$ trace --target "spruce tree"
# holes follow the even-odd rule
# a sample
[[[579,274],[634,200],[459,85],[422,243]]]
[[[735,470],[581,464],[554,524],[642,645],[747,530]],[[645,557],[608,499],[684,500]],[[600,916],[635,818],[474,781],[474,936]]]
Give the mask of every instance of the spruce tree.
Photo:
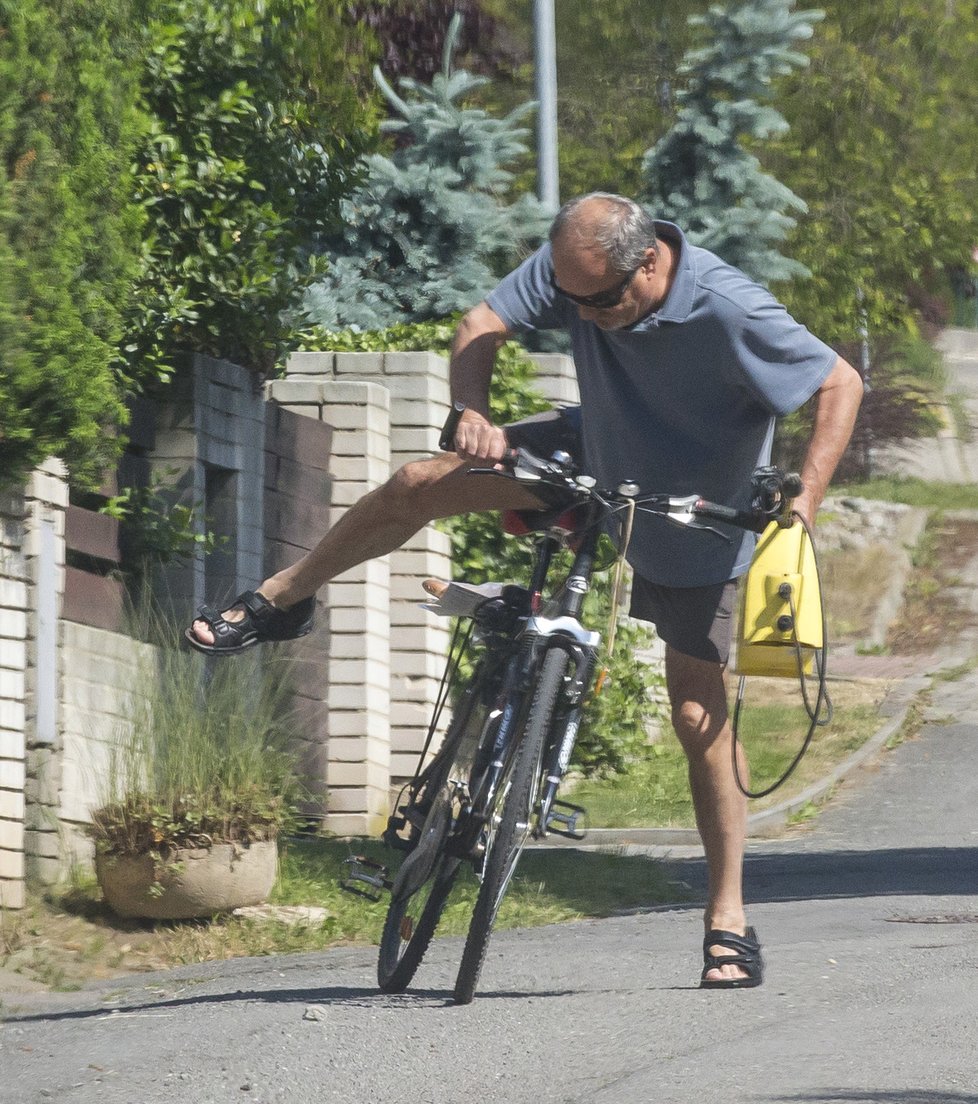
[[[782,255],[778,248],[796,222],[791,212],[805,212],[806,204],[788,188],[766,172],[748,147],[786,132],[787,122],[766,100],[771,99],[773,80],[807,64],[807,57],[796,49],[797,44],[812,36],[813,24],[824,16],[820,11],[793,12],[794,0],[743,0],[690,18],[689,24],[703,28],[709,38],[705,45],[686,54],[682,70],[687,76],[686,87],[677,93],[679,112],[673,127],[643,157],[643,201],[660,217],[672,219],[683,226],[692,242],[709,249],[763,283],[809,274],[803,265]]]
[[[333,329],[378,329],[397,323],[436,319],[473,305],[495,285],[500,271],[541,238],[547,218],[535,199],[527,195],[510,204],[504,200],[512,175],[506,167],[525,150],[526,131],[518,123],[534,105],[524,104],[503,118],[494,118],[480,108],[464,106],[464,101],[487,80],[451,66],[461,19],[454,17],[446,38],[441,72],[427,85],[409,78],[399,81],[399,96],[375,68],[374,77],[396,116],[381,125],[398,143],[390,156],[376,154],[366,158],[367,180],[341,206],[346,225],[339,234],[318,244],[329,265],[326,276],[308,291],[303,307],[311,323]]]

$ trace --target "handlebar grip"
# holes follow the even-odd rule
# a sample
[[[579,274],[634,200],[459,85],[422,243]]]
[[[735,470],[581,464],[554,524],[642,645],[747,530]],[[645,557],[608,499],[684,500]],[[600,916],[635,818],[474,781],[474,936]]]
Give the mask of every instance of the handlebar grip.
[[[694,514],[726,522],[737,527],[759,533],[763,533],[772,519],[765,516],[750,512],[741,511],[736,509],[700,499],[696,503],[693,509]]]
[[[449,452],[455,452],[454,439],[462,414],[466,408],[464,403],[455,401],[444,423],[439,440],[439,446],[442,451]]]
[[[782,487],[782,494],[786,497],[790,499],[797,497],[802,493],[804,486],[799,473],[789,473],[784,476]]]

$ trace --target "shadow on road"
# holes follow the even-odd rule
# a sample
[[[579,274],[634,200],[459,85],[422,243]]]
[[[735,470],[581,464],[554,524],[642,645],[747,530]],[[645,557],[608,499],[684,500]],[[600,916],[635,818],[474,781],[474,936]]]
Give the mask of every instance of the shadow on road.
[[[780,1094],[776,1097],[767,1098],[780,1104],[790,1104],[794,1102],[817,1104],[833,1104],[833,1102],[867,1102],[867,1104],[978,1104],[978,1095],[960,1092],[910,1088],[897,1090],[822,1090],[816,1093],[806,1093],[787,1095]]]
[[[396,1007],[402,1004],[416,1009],[420,1004],[430,1007],[456,1008],[451,991],[414,988],[402,995],[381,994],[376,988],[334,986],[302,989],[257,989],[146,1001],[119,1007],[105,1007],[5,1016],[2,1022],[8,1024],[79,1021],[95,1019],[121,1019],[143,1015],[158,1015],[162,1012],[193,1006],[235,1003],[292,1004],[329,1008],[370,1007]],[[479,994],[479,999],[526,997],[526,992],[489,991]],[[534,991],[531,995],[536,999],[543,997],[561,997],[573,994],[576,990]]]
[[[745,881],[749,898],[755,902],[891,896],[961,896],[978,895],[978,848],[954,847],[893,848],[867,851],[793,852],[768,852],[748,854],[745,864]],[[705,888],[706,870],[703,859],[664,861],[666,871],[700,889]]]

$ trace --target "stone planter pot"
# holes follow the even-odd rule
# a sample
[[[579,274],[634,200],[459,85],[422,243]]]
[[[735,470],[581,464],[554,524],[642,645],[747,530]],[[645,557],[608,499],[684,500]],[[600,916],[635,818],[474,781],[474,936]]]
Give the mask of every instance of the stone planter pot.
[[[242,906],[259,904],[267,898],[275,879],[277,868],[277,845],[274,840],[245,845],[217,844],[207,848],[176,850],[162,868],[156,866],[151,856],[116,856],[96,854],[96,874],[106,902],[119,916],[155,919],[185,919],[211,916]],[[162,887],[162,892],[152,890],[155,884]]]

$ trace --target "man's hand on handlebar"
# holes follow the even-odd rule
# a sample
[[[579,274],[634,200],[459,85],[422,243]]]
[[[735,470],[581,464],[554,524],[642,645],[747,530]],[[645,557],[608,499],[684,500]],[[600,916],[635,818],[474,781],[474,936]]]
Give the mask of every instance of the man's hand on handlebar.
[[[487,418],[470,408],[466,408],[461,415],[454,436],[454,450],[461,459],[477,465],[497,467],[511,452],[503,429],[492,424]]]

